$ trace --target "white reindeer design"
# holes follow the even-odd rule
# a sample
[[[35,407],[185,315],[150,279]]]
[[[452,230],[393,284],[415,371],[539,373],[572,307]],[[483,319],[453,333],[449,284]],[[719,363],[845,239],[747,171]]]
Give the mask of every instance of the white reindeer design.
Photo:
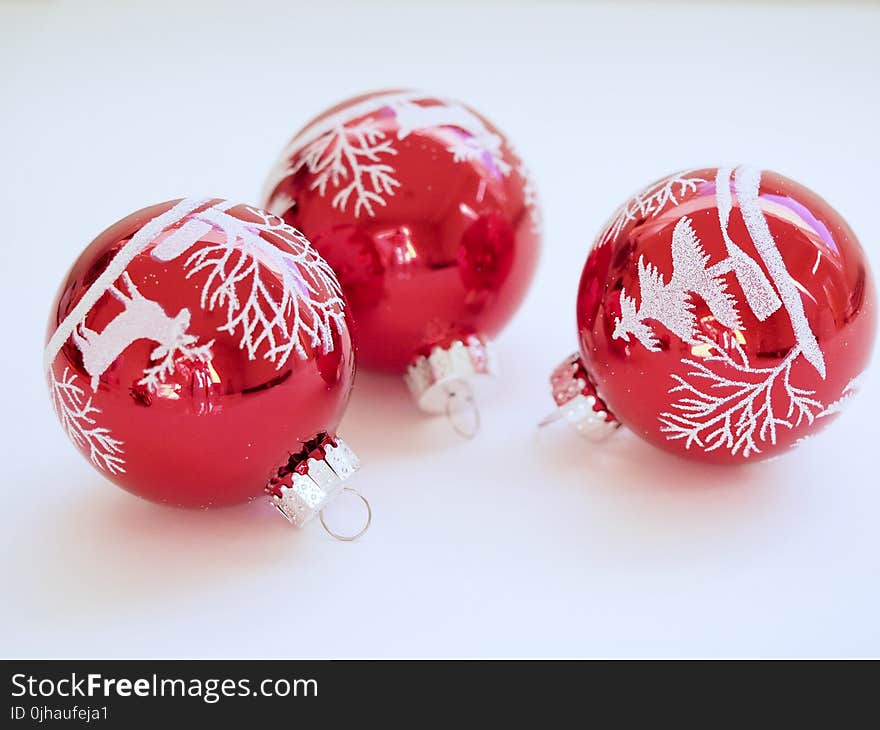
[[[123,293],[114,283],[107,290],[124,305],[124,311],[118,315],[99,333],[86,327],[83,319],[72,332],[73,340],[82,354],[84,367],[91,377],[91,388],[96,391],[101,376],[127,347],[139,339],[147,339],[157,342],[158,346],[150,354],[150,361],[159,361],[157,365],[144,369],[144,377],[139,382],[155,392],[168,375],[174,372],[174,359],[178,354],[203,361],[210,359],[212,341],[203,346],[194,346],[198,338],[187,333],[191,317],[189,310],[183,307],[173,318],[167,315],[160,304],[143,296],[126,272],[121,277],[129,293]]]

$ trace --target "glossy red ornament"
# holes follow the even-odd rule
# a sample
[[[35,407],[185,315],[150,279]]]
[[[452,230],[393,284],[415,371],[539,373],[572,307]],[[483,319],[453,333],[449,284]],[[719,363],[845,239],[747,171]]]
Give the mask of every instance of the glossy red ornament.
[[[506,325],[525,296],[536,266],[540,242],[539,217],[534,191],[521,161],[503,135],[485,118],[462,104],[417,92],[368,93],[331,108],[304,127],[285,148],[266,185],[265,207],[305,233],[337,273],[352,309],[358,335],[359,365],[395,373],[410,371],[408,381],[416,396],[452,375],[479,374],[487,356],[484,345]]]
[[[858,388],[859,377],[868,364],[876,332],[875,286],[858,240],[843,218],[814,192],[776,173],[740,167],[699,169],[678,173],[652,184],[622,206],[598,236],[584,268],[578,292],[577,313],[580,353],[554,373],[554,395],[564,414],[588,433],[606,435],[620,422],[650,442],[676,454],[719,463],[738,463],[779,454],[817,431],[839,413]]]
[[[159,204],[131,214],[101,233],[76,260],[58,293],[49,319],[45,363],[53,404],[67,435],[100,472],[128,491],[157,502],[192,507],[227,505],[248,500],[268,489],[282,508],[283,487],[290,487],[291,475],[326,457],[326,453],[344,454],[334,437],[352,386],[354,359],[344,300],[333,272],[302,235],[276,217],[255,208],[209,199],[190,199]]]

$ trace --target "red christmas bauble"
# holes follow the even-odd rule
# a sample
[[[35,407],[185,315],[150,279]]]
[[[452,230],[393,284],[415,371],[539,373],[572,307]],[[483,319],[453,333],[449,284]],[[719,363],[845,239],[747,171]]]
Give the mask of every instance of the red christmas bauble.
[[[305,126],[285,148],[267,183],[264,207],[304,232],[337,273],[352,310],[358,334],[359,365],[408,375],[415,393],[451,373],[481,372],[486,355],[483,345],[503,328],[524,298],[536,266],[540,244],[539,215],[533,189],[523,165],[505,137],[485,118],[462,104],[417,92],[379,92],[354,98],[327,111]]]
[[[576,305],[581,355],[565,363],[554,375],[554,394],[559,405],[584,430],[604,435],[620,422],[650,442],[676,454],[719,463],[738,463],[779,454],[824,426],[852,397],[870,357],[876,330],[876,298],[871,274],[857,238],[842,217],[814,192],[776,173],[744,167],[696,169],[671,175],[647,187],[622,206],[599,235],[583,269]]]
[[[343,298],[335,275],[302,234],[260,209],[209,199],[188,199],[152,206],[129,215],[100,234],[73,264],[53,304],[48,327],[45,363],[52,401],[63,428],[80,451],[104,474],[122,488],[156,502],[193,507],[234,504],[269,490],[281,508],[295,471],[304,472],[317,461],[339,461],[348,451],[334,436],[349,395],[354,371],[354,355]]]

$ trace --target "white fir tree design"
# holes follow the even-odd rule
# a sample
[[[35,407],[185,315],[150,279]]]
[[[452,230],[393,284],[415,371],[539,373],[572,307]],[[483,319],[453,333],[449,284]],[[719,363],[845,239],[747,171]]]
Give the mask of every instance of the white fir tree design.
[[[677,385],[668,392],[682,394],[669,411],[660,414],[661,430],[669,440],[684,439],[686,449],[695,444],[708,452],[724,447],[734,455],[740,453],[744,458],[761,451],[758,441],[776,444],[777,432],[780,428],[792,429],[805,421],[810,424],[821,414],[823,407],[821,402],[812,397],[815,391],[795,387],[790,380],[792,365],[802,353],[799,347],[793,348],[778,366],[770,368],[753,367],[738,341],[732,341],[733,354],[707,337],[700,337],[707,355],[701,360],[686,358],[681,361],[692,368],[687,374],[689,380],[676,375],[671,376]],[[784,413],[777,412],[774,400],[774,389],[780,385],[787,401]]]
[[[671,244],[673,271],[670,281],[666,283],[662,275],[654,265],[645,261],[644,255],[638,259],[638,272],[641,304],[636,308],[635,300],[622,289],[620,293],[621,316],[615,320],[613,337],[628,340],[631,333],[649,350],[656,351],[660,349],[658,340],[646,320],[653,320],[662,324],[685,342],[696,342],[696,321],[691,293],[696,294],[706,302],[716,319],[727,328],[738,329],[742,327],[734,296],[728,290],[723,275],[726,270],[723,261],[715,267],[709,267],[710,257],[704,250],[694,230],[690,218],[684,217],[678,221],[673,231]]]
[[[344,304],[340,287],[333,271],[311,246],[304,236],[278,218],[251,207],[246,209],[259,220],[247,223],[229,214],[219,205],[194,214],[190,231],[180,230],[175,238],[154,249],[153,255],[163,260],[176,257],[198,242],[198,246],[184,261],[188,279],[206,272],[199,303],[206,311],[225,310],[226,320],[217,330],[241,337],[238,345],[246,350],[250,359],[256,359],[259,351],[279,369],[294,352],[302,359],[308,358],[307,346],[325,353],[333,349],[333,328],[341,332],[344,325]],[[223,232],[219,242],[203,242],[205,226]],[[280,245],[272,245],[264,236]]]
[[[697,191],[700,184],[707,182],[704,178],[692,176],[693,170],[686,170],[675,173],[655,183],[636,194],[616,211],[597,239],[597,246],[603,245],[618,235],[625,225],[639,219],[654,218],[669,206],[678,204],[686,195]]]
[[[96,418],[102,411],[93,405],[91,396],[87,397],[83,388],[76,383],[77,377],[66,367],[60,380],[50,371],[51,400],[62,426],[70,439],[78,447],[88,449],[90,459],[95,466],[112,474],[124,473],[123,442],[113,437],[109,429],[98,425]]]

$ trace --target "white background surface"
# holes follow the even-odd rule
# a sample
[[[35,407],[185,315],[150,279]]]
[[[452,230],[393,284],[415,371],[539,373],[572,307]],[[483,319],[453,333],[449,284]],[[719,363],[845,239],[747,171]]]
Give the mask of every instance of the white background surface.
[[[876,412],[880,401],[876,374],[847,414],[800,452],[772,462],[724,470],[677,461],[625,434],[603,449],[590,449],[562,426],[538,434],[533,424],[549,410],[548,371],[575,346],[574,290],[590,241],[605,217],[638,186],[681,167],[746,162],[777,170],[815,188],[848,218],[876,265],[880,7],[599,4],[361,4],[273,2],[31,2],[0,2],[0,192],[2,196],[3,360],[0,654],[7,656],[743,656],[880,655],[880,547]],[[324,107],[355,93],[389,87],[419,87],[467,100],[509,133],[533,169],[544,200],[547,239],[531,296],[497,343],[504,369],[496,389],[483,400],[483,434],[469,443],[415,412],[401,383],[361,372],[341,431],[366,463],[356,484],[374,503],[374,528],[356,545],[335,543],[315,525],[298,534],[262,503],[210,513],[178,511],[143,503],[106,483],[68,444],[51,412],[40,367],[46,316],[56,286],[83,246],[108,225],[137,208],[176,197],[207,194],[255,202],[265,173],[289,135]]]

